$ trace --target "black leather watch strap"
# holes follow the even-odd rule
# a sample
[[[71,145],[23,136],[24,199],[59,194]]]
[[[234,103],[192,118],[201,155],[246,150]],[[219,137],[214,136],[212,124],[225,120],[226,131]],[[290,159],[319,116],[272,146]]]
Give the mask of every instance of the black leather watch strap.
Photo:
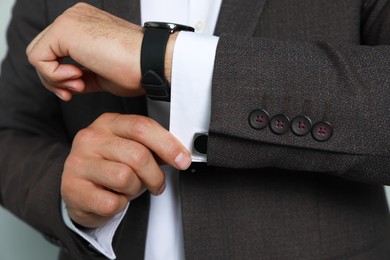
[[[141,83],[146,92],[146,93],[149,98],[157,100],[170,101],[170,88],[168,83],[165,77],[165,52],[170,33],[170,31],[168,30],[157,28],[148,28],[144,30],[144,38],[142,43],[141,60],[141,67],[142,79]]]
[[[155,100],[166,101],[170,101],[170,87],[168,82],[165,77],[165,55],[167,43],[169,39],[169,35],[177,31],[189,31],[194,32],[194,28],[180,24],[156,22],[146,22],[144,25],[144,36],[141,48],[141,69],[142,77],[141,84],[145,90],[146,96]]]

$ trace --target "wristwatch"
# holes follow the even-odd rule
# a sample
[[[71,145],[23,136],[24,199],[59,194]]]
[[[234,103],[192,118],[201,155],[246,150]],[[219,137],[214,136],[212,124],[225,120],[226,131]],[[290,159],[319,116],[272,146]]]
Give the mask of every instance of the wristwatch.
[[[170,101],[170,87],[165,77],[165,53],[166,47],[170,34],[179,31],[187,31],[194,32],[194,28],[180,24],[156,22],[146,22],[143,27],[144,33],[141,50],[141,69],[142,77],[141,84],[145,91],[146,96],[154,100],[166,101]]]

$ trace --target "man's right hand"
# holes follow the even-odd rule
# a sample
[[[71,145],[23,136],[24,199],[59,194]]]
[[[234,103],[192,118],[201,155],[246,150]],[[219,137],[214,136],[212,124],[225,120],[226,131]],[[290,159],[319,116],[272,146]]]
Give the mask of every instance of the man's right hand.
[[[44,86],[65,101],[69,101],[75,93],[106,91],[119,96],[136,96],[143,95],[144,91],[140,84],[141,80],[140,54],[143,35],[143,30],[139,25],[135,25],[86,3],[77,3],[62,14],[30,43],[26,50],[29,61],[36,69]],[[71,57],[77,64],[62,63],[64,57]]]
[[[154,195],[160,195],[165,188],[165,177],[158,163],[163,162],[181,170],[188,168],[191,162],[190,154],[178,140],[165,129],[153,120],[142,116],[135,115],[103,114],[92,124],[78,133],[74,139],[71,151],[65,163],[61,187],[61,193],[71,219],[78,224],[90,228],[98,227],[110,220],[113,216],[124,209],[129,201],[136,198],[147,189]]]

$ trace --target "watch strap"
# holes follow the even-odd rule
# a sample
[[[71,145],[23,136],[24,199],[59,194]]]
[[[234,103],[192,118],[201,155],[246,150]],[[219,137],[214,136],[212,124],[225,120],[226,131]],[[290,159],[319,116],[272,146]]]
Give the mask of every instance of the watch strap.
[[[170,101],[170,87],[168,82],[165,77],[165,52],[167,43],[170,35],[170,31],[158,28],[147,28],[144,32],[144,38],[142,43],[141,60],[141,68],[142,78],[141,83],[148,97],[155,100]]]

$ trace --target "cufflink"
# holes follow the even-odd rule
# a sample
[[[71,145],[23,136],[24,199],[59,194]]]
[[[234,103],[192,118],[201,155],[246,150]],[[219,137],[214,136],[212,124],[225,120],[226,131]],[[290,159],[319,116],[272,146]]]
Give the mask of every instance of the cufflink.
[[[208,134],[206,133],[195,133],[193,140],[193,144],[192,151],[193,155],[200,156],[206,158],[207,154],[207,148]]]

